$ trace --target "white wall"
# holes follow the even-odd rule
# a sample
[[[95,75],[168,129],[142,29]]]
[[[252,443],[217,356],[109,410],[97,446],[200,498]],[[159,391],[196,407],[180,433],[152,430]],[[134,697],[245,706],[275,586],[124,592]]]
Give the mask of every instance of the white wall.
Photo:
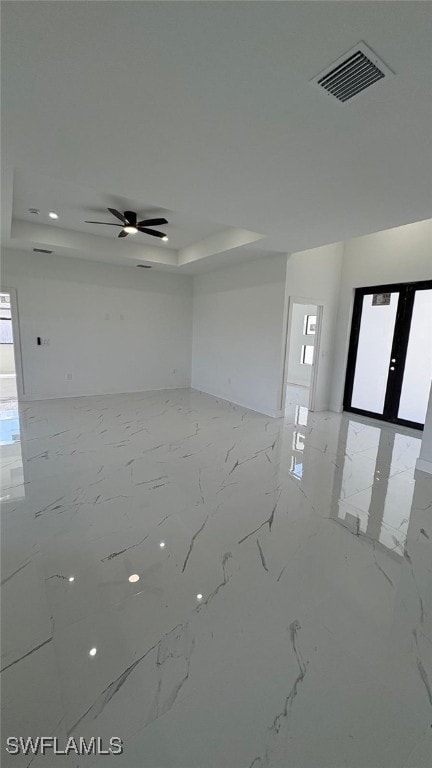
[[[432,220],[411,224],[346,241],[344,247],[336,338],[335,343],[334,367],[330,405],[332,410],[341,410],[342,406],[354,291],[356,287],[369,286],[432,279]]]
[[[354,287],[427,279],[432,279],[432,220],[289,255],[273,255],[192,277],[53,256],[4,251],[1,278],[4,287],[17,289],[23,359],[25,395],[34,398],[122,392],[189,386],[191,366],[193,387],[272,415],[280,415],[288,299],[323,305],[320,352],[315,401],[315,410],[341,410]],[[192,280],[194,285],[193,302],[193,363],[191,358],[192,316]],[[37,347],[36,336],[51,340],[48,346]]]
[[[337,243],[293,254],[288,257],[287,266],[286,289],[287,295],[291,300],[302,299],[314,304],[322,305],[323,309],[318,367],[315,396],[315,411],[327,410],[329,406],[334,348],[334,341],[339,295],[343,247],[343,243]]]
[[[14,344],[0,344],[0,374],[11,374],[15,373]]]
[[[190,386],[192,321],[192,278],[168,273],[109,265],[55,255],[28,254],[13,250],[2,253],[2,286],[17,289],[25,397],[30,399],[151,390]],[[37,335],[49,340],[49,345],[36,346]],[[72,373],[72,380],[67,379],[67,373]]]
[[[258,260],[195,276],[194,283],[193,350],[192,384],[194,388],[271,415],[280,415],[284,350],[285,284],[287,259],[285,255],[263,257]]]
[[[317,306],[304,304],[293,303],[291,311],[289,334],[288,362],[286,379],[287,383],[309,387],[311,379],[312,366],[301,362],[302,345],[314,346],[315,342],[315,335],[304,335],[304,321],[306,315],[316,315],[317,311]]]

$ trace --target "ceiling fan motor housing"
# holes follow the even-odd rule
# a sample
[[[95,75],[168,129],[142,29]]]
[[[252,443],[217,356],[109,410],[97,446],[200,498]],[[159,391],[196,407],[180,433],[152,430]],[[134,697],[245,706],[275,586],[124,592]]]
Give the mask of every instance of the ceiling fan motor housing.
[[[127,221],[131,226],[136,227],[137,225],[137,216],[136,212],[130,211],[124,211],[124,216]]]

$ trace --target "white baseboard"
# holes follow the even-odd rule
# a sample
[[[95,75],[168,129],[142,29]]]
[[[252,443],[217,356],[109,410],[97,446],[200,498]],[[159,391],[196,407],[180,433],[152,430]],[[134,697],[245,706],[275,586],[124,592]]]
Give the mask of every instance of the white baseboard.
[[[343,411],[343,405],[339,403],[330,403],[328,406],[328,410],[332,412],[338,413],[342,413]]]
[[[19,402],[42,402],[47,400],[64,399],[72,399],[84,397],[99,397],[121,395],[141,394],[160,391],[168,391],[182,389],[191,389],[190,384],[172,387],[172,386],[142,390],[123,390],[103,392],[91,392],[64,394],[48,394],[44,395],[38,394],[37,395],[27,394],[18,397]]]
[[[429,474],[432,474],[432,462],[424,459],[418,458],[416,464],[416,470],[420,470]]]
[[[281,410],[276,410],[264,409],[248,403],[235,400],[225,395],[221,395],[217,392],[202,388],[198,386],[192,386],[191,389],[198,392],[203,393],[224,401],[247,409],[273,418],[281,418],[283,414]]]

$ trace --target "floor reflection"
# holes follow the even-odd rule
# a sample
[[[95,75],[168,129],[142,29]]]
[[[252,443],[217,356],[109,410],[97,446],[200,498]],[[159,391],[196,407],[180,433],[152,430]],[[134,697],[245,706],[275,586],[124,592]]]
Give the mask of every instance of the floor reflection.
[[[305,446],[306,435],[304,431],[294,430],[293,434],[292,447],[293,452],[291,457],[290,470],[291,474],[298,479],[302,479],[303,475],[303,454]],[[307,426],[309,409],[305,406],[299,405],[295,405],[294,412],[294,422],[296,426]]]
[[[291,476],[300,483],[306,495],[317,499],[320,507],[330,505],[330,517],[343,525],[354,534],[368,539],[400,559],[404,554],[414,490],[414,467],[420,451],[421,435],[413,430],[368,421],[345,413],[340,416],[308,412],[308,407],[298,404],[291,407],[290,427],[287,436],[286,445],[288,453],[287,462]]]
[[[403,557],[407,535],[414,491],[413,468],[420,449],[421,439],[408,432],[398,432],[392,428],[375,426],[350,418],[343,418],[340,425],[331,509],[331,516],[357,535],[362,535],[399,557]],[[359,438],[361,432],[364,439]]]
[[[0,429],[1,463],[0,477],[2,493],[0,499],[3,504],[24,497],[25,490],[21,438],[20,420],[19,416],[18,403],[15,399],[0,401]]]

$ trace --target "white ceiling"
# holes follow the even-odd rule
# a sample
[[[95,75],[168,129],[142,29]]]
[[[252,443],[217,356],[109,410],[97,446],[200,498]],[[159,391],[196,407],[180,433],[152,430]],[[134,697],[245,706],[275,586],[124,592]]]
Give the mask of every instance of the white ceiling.
[[[84,223],[86,219],[113,223],[118,221],[106,209],[111,207],[121,211],[130,210],[138,212],[139,219],[159,217],[166,217],[169,224],[156,228],[164,231],[169,237],[169,245],[156,238],[151,238],[147,235],[141,238],[143,243],[158,247],[180,249],[190,245],[197,241],[224,229],[222,225],[206,222],[187,214],[181,214],[158,207],[138,199],[134,200],[114,195],[102,194],[86,187],[69,184],[44,176],[15,171],[13,197],[13,218],[34,223],[48,223],[53,226],[109,238],[117,237],[119,230],[110,227]],[[53,210],[59,214],[59,221],[51,222],[47,213]],[[28,211],[33,207],[42,211],[38,217]],[[134,238],[129,238],[128,243]]]
[[[125,253],[107,232],[83,230],[81,218],[97,218],[106,205],[130,207],[146,213],[169,211],[172,223],[169,248],[151,243],[159,262],[194,272],[193,262],[177,267],[179,250],[224,232],[233,235],[238,247],[226,247],[224,262],[266,250],[295,251],[430,217],[431,204],[432,134],[432,7],[428,2],[260,2],[73,2],[8,2],[2,4],[3,190],[3,240],[10,246],[33,242],[35,223],[25,226],[28,206],[51,206],[49,188],[41,204],[33,199],[35,189],[30,180],[36,173],[48,179],[63,206],[55,242],[59,252],[121,262]],[[393,78],[379,82],[353,102],[342,105],[323,96],[309,80],[362,39],[396,72]],[[220,261],[221,250],[202,249],[208,269]],[[247,246],[244,231],[262,233]],[[138,246],[127,238],[128,255]],[[204,257],[197,259],[196,268],[203,269]],[[101,240],[111,253],[104,258]],[[21,225],[11,230],[12,218]]]
[[[35,247],[49,249],[57,254],[132,266],[143,261],[158,268],[176,270],[181,267],[186,273],[197,272],[198,262],[205,262],[206,268],[211,264],[217,266],[223,253],[231,255],[236,249],[236,259],[245,257],[237,250],[241,247],[249,254],[248,248],[264,238],[256,233],[201,220],[186,213],[175,212],[139,201],[101,193],[78,185],[66,183],[43,175],[15,170],[12,181],[12,205],[9,225],[3,222],[4,241],[13,248],[31,250]],[[138,218],[164,216],[169,222],[159,227],[169,238],[167,243],[146,233],[139,233],[119,241],[118,236],[121,226],[108,210],[108,206],[122,211],[132,210],[138,213]],[[103,224],[85,223],[88,219],[117,225],[107,226]],[[54,211],[58,217],[54,220],[48,215]]]

